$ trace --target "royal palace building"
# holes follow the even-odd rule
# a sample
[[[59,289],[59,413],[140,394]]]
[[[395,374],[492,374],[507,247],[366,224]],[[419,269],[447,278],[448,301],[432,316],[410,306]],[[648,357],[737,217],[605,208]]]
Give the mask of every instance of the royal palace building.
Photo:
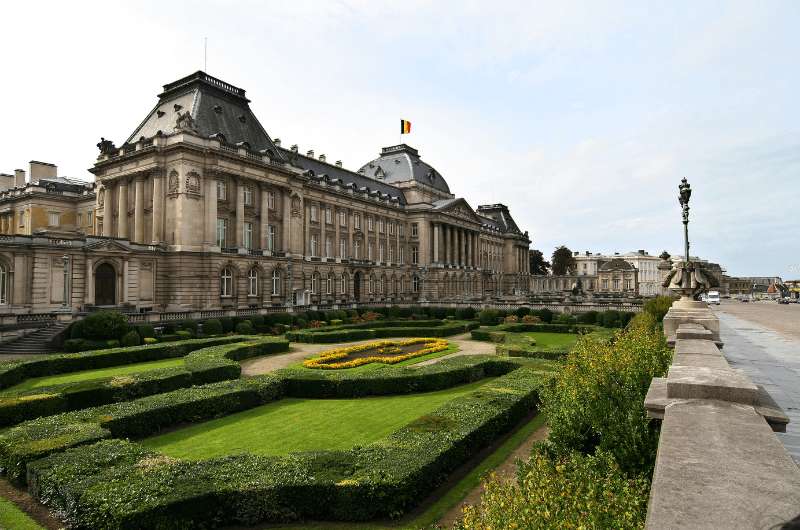
[[[389,304],[505,301],[522,300],[529,289],[528,234],[519,229],[506,206],[496,204],[473,207],[453,194],[443,176],[421,158],[417,150],[405,144],[382,148],[379,156],[354,172],[309,151],[304,154],[271,138],[251,111],[245,91],[199,71],[164,87],[154,108],[121,146],[103,138],[93,169],[94,184],[59,177],[54,166],[32,161],[29,180],[22,172],[0,176],[0,309],[4,313],[82,312],[97,307],[117,307],[140,312],[163,312],[327,306],[368,302]]]

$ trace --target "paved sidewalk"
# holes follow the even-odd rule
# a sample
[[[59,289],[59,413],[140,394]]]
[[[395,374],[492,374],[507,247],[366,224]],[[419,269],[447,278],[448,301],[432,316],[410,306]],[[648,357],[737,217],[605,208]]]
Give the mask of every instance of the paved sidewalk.
[[[721,338],[724,343],[723,353],[732,367],[743,370],[756,384],[763,385],[790,418],[786,433],[778,433],[779,438],[796,462],[800,463],[800,341],[767,328],[757,323],[739,318],[723,311],[716,311],[720,321]]]

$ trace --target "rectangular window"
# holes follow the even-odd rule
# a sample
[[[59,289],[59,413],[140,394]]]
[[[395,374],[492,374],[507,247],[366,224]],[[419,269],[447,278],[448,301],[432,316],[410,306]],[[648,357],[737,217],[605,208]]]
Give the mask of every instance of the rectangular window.
[[[310,250],[312,258],[317,256],[317,246],[318,242],[317,237],[316,235],[312,235],[311,238],[311,248]]]
[[[346,247],[347,249],[347,241],[346,239],[342,239],[340,240],[339,251],[339,257],[342,258],[346,258],[347,256]]]
[[[243,196],[244,194],[244,204],[250,207],[253,203],[253,192],[251,187],[247,186],[245,186],[243,192],[244,190]]]
[[[418,247],[413,245],[411,249],[412,253],[412,264],[416,265],[417,263],[418,265]]]
[[[418,237],[418,224],[416,223],[412,223],[411,228],[411,237]]]
[[[328,236],[325,241],[325,257],[332,257],[332,237]]]
[[[614,279],[613,282],[613,289],[614,291],[618,291],[620,286],[620,280],[618,279]]]
[[[252,247],[253,224],[249,222],[245,222],[243,225],[243,240],[244,248],[249,249],[253,248]]]
[[[313,223],[317,221],[317,208],[315,205],[311,205],[313,206],[310,206],[310,219]]]
[[[340,209],[339,214],[339,222],[340,226],[345,227],[347,223],[347,215],[346,211]]]
[[[383,233],[384,231],[384,221],[383,219],[379,219],[378,222],[378,229],[380,233]]]
[[[395,231],[395,224],[394,222],[390,222],[389,225],[389,233],[390,235],[394,235]]]
[[[218,247],[222,248],[226,247],[227,220],[223,218],[218,218],[217,221],[216,239],[216,243]]]
[[[394,247],[390,245],[388,249],[388,262],[391,263],[394,261]]]
[[[368,224],[368,231],[372,231],[373,229],[373,219],[371,216],[367,218]]]
[[[607,279],[603,279],[601,283],[603,291],[608,289],[608,281]]]
[[[361,218],[359,214],[354,214],[354,228],[358,230],[362,229],[361,228]]]
[[[400,265],[403,265],[404,263],[404,249],[401,245],[398,250],[399,252],[398,257],[398,261]]]
[[[270,251],[274,251],[275,247],[275,239],[276,231],[274,225],[268,225],[267,230],[267,249]]]
[[[373,247],[372,243],[369,243],[368,246],[368,250],[367,259],[370,261],[372,261],[373,257]]]
[[[326,223],[331,225],[333,221],[332,210],[329,206],[325,210],[325,215]]]
[[[400,237],[403,237],[404,235],[404,224],[400,223],[398,229]]]
[[[384,262],[385,250],[384,244],[382,242],[379,247],[379,259],[378,257],[379,262]]]
[[[58,212],[49,212],[48,215],[48,226],[56,226],[56,227],[60,225],[60,213]]]
[[[267,201],[268,209],[275,209],[275,193],[272,191],[268,191],[267,194]]]
[[[78,213],[77,218],[77,226],[79,227],[83,226],[83,215],[82,213]]]
[[[329,274],[326,279],[326,294],[329,294],[328,295],[332,294],[333,286],[333,277]]]
[[[225,182],[217,179],[216,184],[217,196],[218,200],[223,201],[227,200],[227,188]]]
[[[87,211],[87,225],[91,226],[93,223],[93,213],[90,209],[90,211]]]
[[[353,245],[354,245],[354,258],[356,259],[360,259],[360,243],[359,241],[355,241]]]

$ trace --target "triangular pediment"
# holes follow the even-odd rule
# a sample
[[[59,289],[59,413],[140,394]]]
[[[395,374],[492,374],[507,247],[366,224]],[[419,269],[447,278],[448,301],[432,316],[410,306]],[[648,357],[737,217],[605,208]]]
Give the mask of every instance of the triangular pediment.
[[[111,239],[104,239],[100,240],[97,240],[87,244],[85,248],[88,250],[99,251],[106,251],[126,253],[130,253],[131,249],[122,242]]]
[[[473,222],[481,223],[481,219],[470,206],[464,198],[458,198],[440,202],[442,203],[435,208],[440,212]]]

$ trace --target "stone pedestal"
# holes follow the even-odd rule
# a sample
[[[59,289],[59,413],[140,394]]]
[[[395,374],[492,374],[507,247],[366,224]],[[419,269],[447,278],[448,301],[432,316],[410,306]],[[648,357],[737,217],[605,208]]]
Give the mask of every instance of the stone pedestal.
[[[664,332],[669,342],[676,339],[678,327],[682,324],[686,324],[690,323],[699,325],[711,332],[711,338],[715,341],[720,341],[719,325],[719,321],[715,314],[710,310],[705,302],[681,299],[673,304],[669,310],[663,321]]]

